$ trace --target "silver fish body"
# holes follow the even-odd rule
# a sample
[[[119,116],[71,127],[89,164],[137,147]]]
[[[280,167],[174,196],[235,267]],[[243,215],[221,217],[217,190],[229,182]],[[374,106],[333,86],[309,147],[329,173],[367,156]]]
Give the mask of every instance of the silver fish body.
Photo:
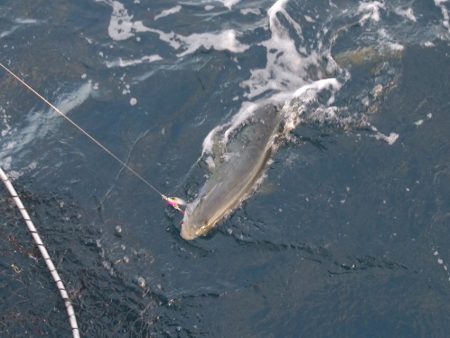
[[[191,240],[206,234],[212,229],[225,217],[239,206],[243,200],[249,197],[258,181],[262,176],[269,160],[276,146],[275,140],[281,131],[282,116],[280,110],[273,105],[265,105],[256,110],[249,119],[245,122],[230,135],[227,142],[223,146],[219,154],[215,154],[216,159],[213,171],[201,189],[196,199],[187,205],[181,229],[181,237],[187,240]]]

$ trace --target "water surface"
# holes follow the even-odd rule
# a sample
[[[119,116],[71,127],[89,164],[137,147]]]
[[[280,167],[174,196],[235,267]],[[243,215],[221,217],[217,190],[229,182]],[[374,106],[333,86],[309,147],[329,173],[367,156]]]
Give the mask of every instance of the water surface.
[[[164,206],[161,199],[5,74],[0,76],[0,164],[12,176],[72,296],[83,337],[447,337],[450,311],[449,234],[450,177],[449,150],[449,3],[438,1],[250,1],[87,1],[34,1],[4,1],[0,6],[0,59],[165,193],[193,200],[204,182],[207,167],[201,155],[205,138],[212,129],[239,116],[246,104],[272,100],[284,101],[298,124],[276,154],[258,191],[207,237],[188,243],[179,237],[180,215]],[[70,331],[62,301],[18,214],[1,187],[0,204],[0,298],[0,334],[5,337],[68,336]],[[320,80],[335,78],[342,87],[318,92],[309,101],[292,99],[296,91]]]

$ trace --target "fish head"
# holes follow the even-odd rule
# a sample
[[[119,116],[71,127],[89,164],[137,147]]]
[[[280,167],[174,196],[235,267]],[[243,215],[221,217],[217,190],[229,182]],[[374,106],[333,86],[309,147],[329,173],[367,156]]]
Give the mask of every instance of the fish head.
[[[205,210],[202,199],[189,204],[186,208],[181,226],[181,230],[180,234],[183,239],[188,240],[192,240],[205,235],[213,228],[220,218],[216,217]]]
[[[211,227],[206,221],[203,225],[199,224],[193,223],[188,220],[183,219],[182,225],[181,226],[181,230],[180,234],[183,239],[188,240],[192,240],[196,239],[196,238],[206,234]]]

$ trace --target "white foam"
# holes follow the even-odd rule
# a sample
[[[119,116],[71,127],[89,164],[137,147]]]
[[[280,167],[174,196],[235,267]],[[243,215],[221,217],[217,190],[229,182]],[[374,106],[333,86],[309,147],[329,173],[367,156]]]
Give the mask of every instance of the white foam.
[[[27,118],[27,125],[21,128],[17,133],[18,134],[11,135],[11,140],[5,144],[3,146],[0,150],[0,159],[2,159],[13,151],[16,152],[21,150],[35,139],[38,138],[42,138],[47,135],[47,133],[55,127],[56,123],[63,120],[52,110],[50,109],[44,113],[41,111],[32,111]],[[90,81],[88,81],[72,92],[63,95],[54,103],[62,112],[67,113],[84,103],[91,95],[93,87]]]
[[[20,26],[16,25],[17,26],[14,26],[10,29],[6,31],[1,32],[0,35],[0,39],[4,38],[5,37],[10,35],[16,31]]]
[[[435,44],[434,43],[430,41],[425,41],[427,42],[422,43],[423,46],[427,48],[434,48],[435,46]]]
[[[400,52],[404,50],[404,46],[396,42],[388,42],[387,45],[388,48],[395,52]]]
[[[59,109],[67,114],[68,113],[85,102],[90,96],[94,86],[92,85],[91,81],[87,81],[74,91],[63,95],[56,101],[56,105]]]
[[[0,33],[0,39],[1,39],[12,34],[17,30],[21,28],[22,26],[27,25],[32,25],[37,24],[42,22],[35,19],[27,18],[17,18],[13,20],[16,25],[14,25],[8,30]]]
[[[304,90],[301,95],[285,105],[282,110],[285,117],[285,123],[284,132],[287,133],[295,129],[299,123],[306,120],[310,122],[322,124],[327,122],[336,123],[343,123],[347,122],[339,118],[339,108],[334,106],[320,106],[311,111],[311,108],[317,101],[319,91],[312,89],[314,90]],[[328,88],[334,98],[336,88],[328,87]]]
[[[450,283],[450,278],[449,269],[446,263],[439,252],[439,251],[433,248],[433,256],[436,257],[436,262],[437,262],[439,266],[441,266],[447,276],[447,279]]]
[[[131,98],[129,103],[130,103],[131,106],[135,106],[137,103],[137,99],[133,97],[134,98]]]
[[[205,161],[208,166],[209,170],[213,170],[215,167],[215,163],[212,157],[211,156],[207,156]]]
[[[311,17],[307,15],[304,15],[304,17],[306,21],[312,23],[317,21]]]
[[[7,126],[6,128],[1,131],[0,135],[1,137],[5,137],[10,131],[10,127]]]
[[[379,22],[380,20],[380,9],[385,9],[385,8],[384,4],[378,1],[375,1],[371,2],[360,2],[358,9],[358,12],[363,15],[359,21],[361,25],[363,25],[368,21]]]
[[[269,18],[269,22],[272,33],[278,33],[277,35],[285,37],[288,31],[280,22],[277,16],[278,14],[282,14],[287,21],[295,30],[298,36],[302,38],[302,30],[300,26],[288,13],[284,7],[288,2],[288,0],[277,0],[271,7],[268,11]]]
[[[111,17],[108,29],[108,33],[110,37],[114,40],[119,41],[128,39],[132,37],[139,32],[146,32],[150,29],[144,25],[141,20],[132,22],[133,16],[128,14],[128,12],[122,3],[118,1],[104,0],[95,0],[98,2],[104,2],[108,4],[112,7],[113,11]]]
[[[111,6],[113,10],[108,29],[109,36],[114,40],[118,41],[128,39],[132,37],[137,33],[142,32],[149,32],[157,34],[161,41],[165,42],[171,47],[176,50],[183,48],[184,50],[176,56],[181,57],[193,53],[202,47],[209,49],[213,49],[221,51],[226,50],[235,53],[240,53],[248,49],[248,45],[240,43],[237,37],[239,33],[232,29],[230,29],[219,32],[195,33],[190,35],[184,36],[173,32],[167,33],[157,29],[145,26],[141,21],[133,21],[133,15],[130,15],[124,5],[118,1],[106,0],[95,0],[98,2],[104,2]],[[178,10],[178,6],[168,10],[165,14],[172,13]],[[149,61],[148,57],[145,61]],[[133,63],[136,61],[130,61]]]
[[[270,97],[259,102],[243,102],[238,113],[233,116],[230,122],[219,126],[213,129],[204,140],[203,145],[203,150],[202,154],[211,153],[214,143],[214,137],[220,130],[226,129],[220,142],[226,144],[233,132],[252,117],[258,108],[265,104],[275,104],[283,101],[287,102],[282,110],[285,115],[285,131],[288,132],[294,129],[301,120],[300,116],[303,111],[299,106],[306,107],[317,98],[317,94],[325,90],[329,90],[332,94],[329,101],[334,97],[334,93],[340,89],[342,85],[336,78],[327,78],[304,85],[293,93],[276,95]],[[320,111],[319,114],[325,119],[324,115],[335,115],[335,107],[329,107]],[[293,99],[297,104],[291,104]],[[293,105],[296,108],[292,109]]]
[[[240,2],[240,0],[222,0],[223,5],[229,9],[230,11],[232,7],[233,6]]]
[[[181,57],[194,52],[200,48],[203,47],[207,49],[223,50],[227,50],[236,53],[240,53],[248,49],[250,47],[245,44],[241,44],[237,39],[237,33],[233,29],[229,29],[218,33],[202,33],[194,34],[187,36],[178,36],[185,44],[187,48],[181,53],[177,55]]]
[[[178,5],[171,8],[164,10],[160,13],[154,17],[154,19],[155,21],[163,17],[165,17],[179,12],[182,8],[182,6],[180,5]]]
[[[186,36],[180,35],[173,32],[168,33],[152,28],[148,28],[148,31],[158,34],[161,41],[165,42],[175,50],[183,49],[185,50],[177,55],[179,58],[193,53],[202,47],[209,49],[213,49],[222,51],[227,50],[234,53],[242,53],[250,47],[248,45],[240,43],[237,38],[238,34],[235,30],[231,29],[216,33],[196,33]]]
[[[41,21],[35,20],[37,19],[27,18],[17,18],[13,21],[19,24],[36,24],[40,22]]]
[[[243,102],[240,109],[238,113],[233,116],[231,122],[230,120],[230,125],[226,132],[224,134],[223,142],[226,143],[228,142],[229,135],[238,127],[245,121],[252,116],[255,111],[258,107],[258,105],[254,103],[250,102]]]
[[[240,13],[243,15],[247,15],[252,14],[257,15],[261,15],[261,10],[258,8],[244,8],[240,10]]]
[[[264,68],[251,70],[251,77],[241,83],[242,87],[248,88],[248,92],[244,96],[250,99],[258,98],[257,102],[244,102],[239,111],[228,124],[221,126],[221,128],[227,128],[221,141],[226,143],[233,131],[252,116],[260,105],[270,103],[275,104],[286,103],[282,110],[286,116],[285,126],[286,130],[294,129],[300,121],[299,114],[311,103],[316,101],[318,93],[324,90],[330,90],[331,95],[327,104],[332,104],[334,100],[334,95],[341,87],[341,83],[335,78],[328,78],[315,81],[309,78],[307,69],[313,66],[319,66],[320,56],[318,50],[313,50],[308,53],[303,49],[298,50],[292,34],[303,42],[303,32],[301,27],[289,14],[284,7],[289,0],[277,0],[268,11],[271,35],[269,39],[259,44],[266,48],[267,61]],[[217,129],[206,138],[203,146],[205,150],[211,147],[212,134],[216,133]],[[335,109],[323,109],[321,113],[331,115],[335,113]]]
[[[268,11],[269,19],[269,26],[271,33],[271,38],[259,44],[267,49],[266,56],[267,60],[265,68],[255,69],[251,70],[251,75],[249,79],[241,83],[241,86],[249,89],[245,96],[251,99],[264,95],[271,94],[279,99],[285,99],[296,90],[308,82],[307,79],[308,75],[307,70],[310,66],[318,65],[320,55],[315,51],[308,53],[303,49],[298,50],[291,34],[295,34],[298,39],[303,40],[302,29],[300,25],[291,17],[284,7],[288,1],[286,0],[277,0]],[[286,28],[285,21],[291,26]],[[283,21],[279,21],[282,16]]]
[[[399,136],[399,134],[392,132],[388,135],[386,135],[380,132],[376,127],[372,126],[371,129],[376,133],[372,136],[374,137],[378,140],[380,140],[384,141],[390,145],[392,145],[398,140]]]
[[[4,129],[1,130],[0,136],[3,137],[10,133],[11,129],[11,125],[9,123],[10,118],[7,114],[5,109],[2,107],[0,107],[0,118]]]
[[[109,68],[119,67],[123,68],[124,67],[128,67],[138,65],[144,63],[150,63],[162,60],[163,59],[160,55],[154,54],[155,55],[144,56],[138,59],[133,59],[125,60],[121,58],[117,60],[111,61],[106,61],[106,66]]]
[[[404,17],[413,22],[416,22],[417,20],[412,9],[413,8],[398,8],[394,9],[394,12],[400,16]]]
[[[450,33],[450,19],[449,12],[445,5],[446,2],[447,4],[447,0],[434,0],[435,5],[441,9],[442,17],[443,15],[443,26],[447,28]]]
[[[394,52],[394,54],[400,53],[404,50],[404,46],[401,44],[395,41],[394,40],[391,35],[387,32],[385,28],[381,28],[377,30],[377,32],[379,36],[379,41],[380,45],[379,50],[383,50],[383,48],[386,48]]]
[[[307,85],[305,85],[300,88],[294,93],[294,97],[297,98],[303,96],[308,92],[315,96],[318,93],[322,91],[327,89],[336,91],[340,89],[342,85],[336,78],[326,78],[328,79],[323,79],[319,80]],[[331,103],[333,102],[328,102]]]
[[[420,126],[425,122],[424,119],[420,119],[416,121],[413,123],[417,126]],[[432,118],[432,113],[428,113],[427,115],[426,113],[426,117],[428,120]]]
[[[149,31],[158,35],[161,41],[165,42],[172,48],[176,50],[180,48],[182,44],[181,43],[180,36],[176,34],[173,32],[167,33],[157,29],[149,28]]]
[[[205,154],[211,154],[214,146],[214,139],[215,135],[224,127],[221,125],[219,125],[212,129],[205,138],[203,142],[202,148],[202,156]]]
[[[37,168],[38,164],[36,161],[34,161],[25,166],[21,166],[21,170],[14,170],[12,169],[12,165],[13,161],[11,156],[9,156],[5,158],[2,158],[2,165],[3,169],[8,170],[8,176],[13,180],[17,179],[23,175],[25,173],[31,170],[33,170]]]
[[[12,159],[12,157],[11,156],[7,156],[3,158],[2,159],[2,168],[9,171],[11,167]]]
[[[389,145],[393,145],[398,139],[399,138],[399,134],[392,132],[389,135],[389,136],[382,135],[381,132],[379,135],[383,137],[381,138],[389,144]]]

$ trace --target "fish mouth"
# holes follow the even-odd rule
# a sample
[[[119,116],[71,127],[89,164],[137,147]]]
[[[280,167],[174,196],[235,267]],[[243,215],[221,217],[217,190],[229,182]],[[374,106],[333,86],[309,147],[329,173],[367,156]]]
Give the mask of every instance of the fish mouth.
[[[216,223],[220,220],[220,216],[216,215],[205,215],[202,213],[199,214],[196,210],[192,210],[198,207],[200,202],[197,202],[190,206],[186,209],[181,227],[180,235],[183,239],[188,240],[193,240],[199,237],[204,236],[213,228],[215,227]]]
[[[197,237],[195,233],[196,232],[190,231],[187,228],[187,227],[182,224],[181,229],[180,236],[185,240],[193,240]]]
[[[181,226],[181,230],[180,235],[183,239],[188,240],[193,240],[201,236],[205,236],[206,234],[214,225],[210,224],[206,224],[202,226],[199,227],[195,226],[190,226],[188,227],[184,222]]]

